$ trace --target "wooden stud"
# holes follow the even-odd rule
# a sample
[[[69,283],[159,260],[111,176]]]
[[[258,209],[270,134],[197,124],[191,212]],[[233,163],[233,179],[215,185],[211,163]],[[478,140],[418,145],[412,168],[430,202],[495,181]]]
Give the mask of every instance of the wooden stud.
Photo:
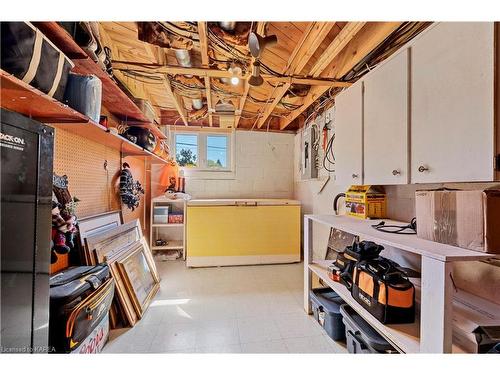
[[[342,50],[353,38],[361,29],[365,24],[365,22],[349,22],[339,33],[330,44],[323,53],[310,70],[309,75],[314,77],[318,77],[324,70],[328,65]]]
[[[284,70],[284,74],[296,74],[300,72],[308,62],[306,55],[312,56],[321,43],[335,23],[321,23],[311,22],[292,52]],[[263,109],[263,114],[256,119],[257,127],[261,128],[290,87],[292,82],[290,81],[289,83],[285,83],[281,86],[273,89],[268,99],[268,102]],[[273,95],[275,97],[269,106],[269,101]]]
[[[336,78],[342,77],[401,25],[401,22],[374,22],[365,25],[333,61],[339,61],[342,63],[335,64],[330,68],[332,62],[324,72],[326,76]],[[293,111],[285,118],[280,119],[280,130],[284,129],[329,89],[329,87],[321,86],[316,86],[311,88],[310,92],[304,99],[301,107]]]
[[[451,278],[453,266],[452,262],[443,262],[423,255],[422,260],[421,314],[420,315],[421,319],[420,336],[420,353],[452,353],[452,329],[453,307],[453,284]]]
[[[313,224],[312,220],[307,217],[304,217],[303,247],[304,249],[304,309],[308,315],[312,313],[311,304],[309,294],[312,289],[312,273],[309,267],[309,265],[313,263]]]
[[[163,80],[168,93],[170,95],[174,102],[174,104],[185,126],[188,126],[187,116],[187,112],[184,106],[183,101],[181,96],[173,91],[171,86],[170,81],[167,75],[165,75]]]
[[[234,126],[236,128],[238,127],[244,107],[245,106],[247,97],[249,92],[250,86],[247,78],[244,79],[244,87],[243,94],[240,99],[239,103],[239,107],[237,111]],[[262,35],[264,35],[265,32],[266,22],[258,22],[256,28],[257,34]],[[250,68],[255,60],[253,57],[250,66]]]
[[[209,68],[208,42],[207,22],[198,22],[198,29],[200,44],[202,63],[205,68]],[[204,79],[206,94],[208,111],[209,121],[209,126],[212,127],[213,125],[213,118],[212,116],[213,112],[211,92],[211,86],[210,77],[205,77]]]

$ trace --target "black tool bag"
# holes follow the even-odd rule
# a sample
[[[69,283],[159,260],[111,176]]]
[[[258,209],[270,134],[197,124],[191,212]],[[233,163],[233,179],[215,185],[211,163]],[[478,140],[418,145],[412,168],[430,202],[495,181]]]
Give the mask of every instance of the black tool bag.
[[[374,259],[359,261],[354,265],[353,280],[351,291],[352,297],[375,317],[384,324],[407,323],[413,323],[415,319],[415,290],[414,285],[410,282],[406,273],[402,271],[398,264],[388,259],[380,257]]]
[[[356,262],[363,260],[373,259],[379,256],[380,252],[385,248],[371,241],[363,241],[359,242],[355,241],[352,245],[346,246],[343,252],[338,254],[334,263],[337,267],[341,269],[341,282],[350,290],[351,290],[353,282],[352,276]]]
[[[60,101],[63,99],[69,72],[74,65],[56,46],[47,39],[41,31],[28,22],[1,22],[1,38],[0,65],[2,69],[52,97]]]
[[[354,242],[351,246],[347,246],[344,251],[348,256],[358,261],[372,259],[377,258],[384,247],[375,243],[371,241],[363,241],[359,242]]]
[[[107,315],[114,297],[114,281],[110,277],[109,267],[106,263],[95,266],[85,266],[69,268],[54,275],[50,278],[50,303],[49,344],[58,353],[66,353],[74,351],[92,332]]]

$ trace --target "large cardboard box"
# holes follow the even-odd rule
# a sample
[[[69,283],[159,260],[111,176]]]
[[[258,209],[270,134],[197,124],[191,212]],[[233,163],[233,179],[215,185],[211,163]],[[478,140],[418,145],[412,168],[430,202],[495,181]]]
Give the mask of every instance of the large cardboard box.
[[[416,203],[417,237],[482,252],[495,253],[500,253],[500,203],[500,190],[478,190],[470,191],[448,190],[416,191]]]

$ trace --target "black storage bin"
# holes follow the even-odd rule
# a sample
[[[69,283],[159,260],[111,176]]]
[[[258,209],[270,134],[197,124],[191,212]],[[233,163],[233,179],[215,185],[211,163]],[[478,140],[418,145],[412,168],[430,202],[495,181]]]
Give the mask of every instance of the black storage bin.
[[[342,320],[342,316],[340,312],[340,307],[344,302],[341,297],[330,288],[321,288],[312,290],[309,295],[312,307],[314,317],[332,339],[337,341],[345,339],[345,326]]]
[[[54,44],[47,39],[41,31],[28,22],[1,22],[1,33],[0,67],[4,70],[52,97],[60,101],[63,99],[69,72],[74,65]]]
[[[95,122],[98,123],[100,119],[102,92],[102,84],[100,79],[94,75],[83,75],[70,73],[68,79],[67,85],[64,98],[64,102],[77,111],[87,116]]]
[[[345,332],[348,352],[356,354],[385,353],[397,353],[396,349],[386,340],[350,306],[345,304],[340,307],[340,311],[342,315],[345,326]]]
[[[50,277],[50,312],[49,335],[49,346],[59,353],[76,352],[79,347],[94,331],[104,319],[107,319],[109,310],[114,296],[114,281],[110,277],[109,267],[106,263],[95,266],[84,266],[69,268]]]
[[[497,343],[494,347],[487,352],[490,354],[500,354],[500,343],[499,343],[498,344]]]

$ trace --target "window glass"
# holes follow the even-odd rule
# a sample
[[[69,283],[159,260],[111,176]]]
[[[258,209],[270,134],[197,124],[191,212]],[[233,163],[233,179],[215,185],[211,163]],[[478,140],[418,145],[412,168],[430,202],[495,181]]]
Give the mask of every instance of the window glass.
[[[176,144],[175,146],[177,163],[182,167],[196,167],[198,164],[198,135],[177,134],[175,138]]]
[[[228,168],[228,143],[227,136],[216,136],[209,135],[207,138],[207,168]]]

